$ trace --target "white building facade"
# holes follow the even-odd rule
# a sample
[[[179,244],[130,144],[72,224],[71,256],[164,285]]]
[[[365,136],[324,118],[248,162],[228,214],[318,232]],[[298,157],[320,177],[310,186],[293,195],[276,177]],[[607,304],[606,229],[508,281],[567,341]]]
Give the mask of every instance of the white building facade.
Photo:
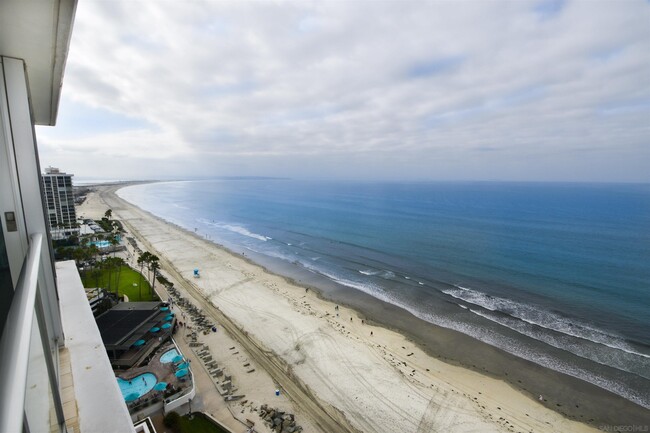
[[[72,179],[73,175],[62,172],[57,168],[51,167],[47,167],[42,177],[44,195],[48,220],[51,232],[56,238],[58,234],[66,236],[78,232],[76,228],[76,217],[74,197]]]

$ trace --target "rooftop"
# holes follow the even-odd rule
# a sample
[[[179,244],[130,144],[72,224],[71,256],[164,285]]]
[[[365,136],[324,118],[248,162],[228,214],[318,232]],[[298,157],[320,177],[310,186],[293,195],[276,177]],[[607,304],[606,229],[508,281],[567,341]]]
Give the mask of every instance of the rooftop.
[[[121,303],[117,305],[110,310],[97,317],[97,325],[101,334],[104,344],[108,346],[113,345],[118,345],[122,346],[126,344],[127,348],[140,338],[139,332],[140,328],[147,327],[142,331],[146,332],[160,321],[162,316],[167,315],[159,310],[160,302],[138,302],[136,303]],[[129,343],[129,336],[133,341]]]

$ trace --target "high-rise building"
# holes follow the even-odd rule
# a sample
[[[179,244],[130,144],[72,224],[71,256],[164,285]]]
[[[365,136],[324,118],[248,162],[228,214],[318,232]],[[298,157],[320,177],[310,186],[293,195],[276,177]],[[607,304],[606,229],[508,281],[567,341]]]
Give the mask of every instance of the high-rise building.
[[[118,386],[74,261],[54,263],[49,231],[48,204],[44,198],[34,125],[55,125],[77,0],[0,0],[0,374],[0,432],[136,432],[132,420]],[[70,217],[73,204],[66,199],[67,221],[75,219]]]
[[[47,167],[42,177],[46,208],[50,229],[52,233],[68,235],[74,231],[76,224],[76,218],[72,179],[73,175],[62,172],[57,168],[51,167]]]

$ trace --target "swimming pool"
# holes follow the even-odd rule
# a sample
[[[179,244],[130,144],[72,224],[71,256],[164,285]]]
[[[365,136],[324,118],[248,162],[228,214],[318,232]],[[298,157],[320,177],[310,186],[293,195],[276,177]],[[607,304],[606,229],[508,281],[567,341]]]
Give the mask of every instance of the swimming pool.
[[[161,354],[160,361],[162,363],[170,363],[175,357],[179,355],[179,353],[175,348],[165,352],[162,356]]]
[[[100,240],[96,241],[92,241],[87,244],[92,245],[94,245],[99,248],[106,248],[111,246],[112,244],[110,240]],[[116,234],[115,238],[118,242],[121,241],[121,237],[117,235]]]
[[[123,396],[127,400],[134,400],[133,394],[137,394],[138,398],[146,394],[153,389],[157,382],[156,376],[152,373],[145,373],[128,380],[117,377],[117,381]]]

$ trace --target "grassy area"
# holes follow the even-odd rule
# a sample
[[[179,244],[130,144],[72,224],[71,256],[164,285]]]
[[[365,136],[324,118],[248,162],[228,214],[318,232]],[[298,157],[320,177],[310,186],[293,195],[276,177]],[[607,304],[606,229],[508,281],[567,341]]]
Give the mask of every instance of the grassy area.
[[[183,415],[180,419],[180,433],[228,433],[227,431],[218,426],[214,424],[204,416],[200,413],[195,413],[192,420]]]
[[[120,295],[126,294],[130,301],[148,301],[157,300],[157,298],[152,297],[150,285],[144,276],[141,278],[139,273],[129,267],[124,265],[119,272],[119,283],[118,290]],[[94,275],[92,270],[83,273],[82,280],[84,287],[101,287],[106,289],[110,289],[111,292],[115,292],[115,285],[118,284],[117,278],[118,274],[117,269],[110,272],[106,269],[98,271],[98,275]],[[137,285],[141,283],[141,288]],[[110,275],[110,285],[109,282],[109,273]]]

